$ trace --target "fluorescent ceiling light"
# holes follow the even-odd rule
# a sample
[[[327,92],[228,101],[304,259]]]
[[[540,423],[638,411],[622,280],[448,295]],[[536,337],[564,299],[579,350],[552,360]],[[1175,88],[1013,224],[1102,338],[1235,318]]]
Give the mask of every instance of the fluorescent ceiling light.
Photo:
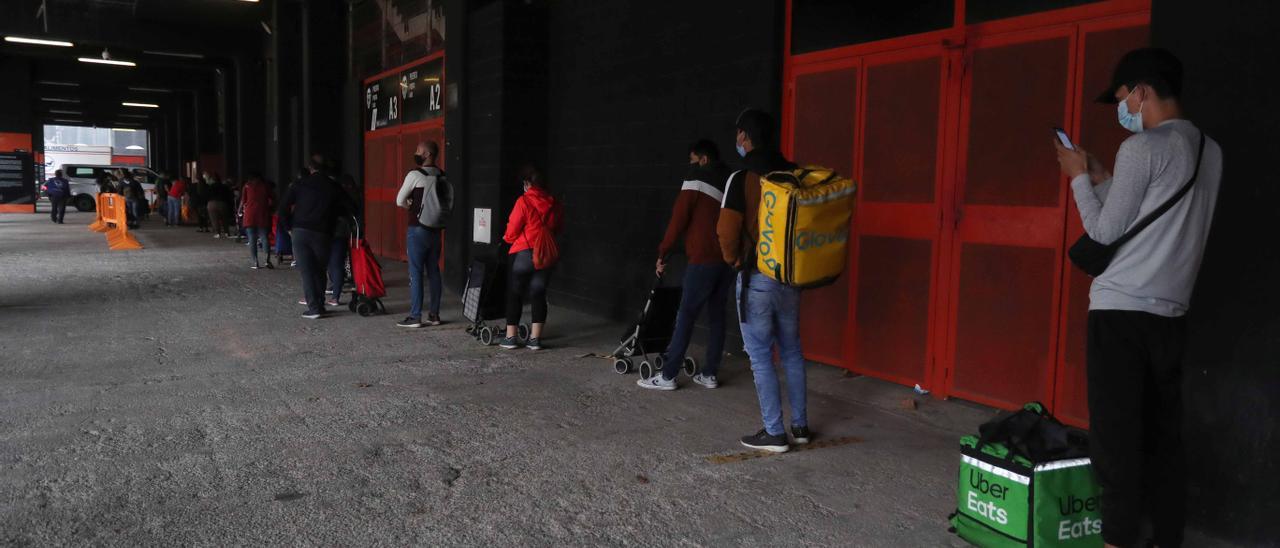
[[[118,66],[135,67],[137,63],[130,61],[125,61],[110,59],[106,59],[87,57],[79,57],[78,61],[87,63],[104,64]]]
[[[129,90],[134,91],[150,92],[161,93],[168,93],[173,90],[160,88],[136,87],[128,87]]]
[[[78,87],[81,85],[78,83],[70,82],[48,81],[37,81],[36,83],[44,85],[63,86],[74,87]]]
[[[159,108],[159,105],[147,103],[126,102],[122,102],[121,105],[129,107],[152,108]]]
[[[65,98],[47,97],[43,97],[40,99],[48,102],[71,103],[80,103],[80,99]]]
[[[5,42],[39,45],[63,47],[71,47],[75,44],[65,41],[49,40],[11,36],[5,36]]]
[[[143,147],[139,145],[130,145],[126,147],[124,147],[128,150],[144,150],[144,147]]]
[[[134,132],[137,130],[123,127],[115,127],[111,129],[114,131],[127,132]]]
[[[80,111],[73,110],[51,109],[47,112],[58,114],[70,114],[79,115],[84,114]]]
[[[189,53],[148,50],[143,50],[144,54],[173,57],[197,59],[202,59],[205,57],[203,54]]]

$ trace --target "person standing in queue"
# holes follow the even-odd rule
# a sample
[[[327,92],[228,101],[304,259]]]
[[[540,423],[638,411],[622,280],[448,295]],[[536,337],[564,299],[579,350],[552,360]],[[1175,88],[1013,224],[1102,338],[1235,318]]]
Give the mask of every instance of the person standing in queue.
[[[251,269],[260,269],[259,256],[259,245],[266,252],[266,268],[270,269],[274,268],[271,259],[271,251],[267,244],[269,232],[271,227],[271,215],[274,204],[274,194],[271,188],[266,184],[258,173],[251,173],[241,193],[243,220],[251,249],[250,255],[253,262]]]
[[[230,230],[228,225],[231,209],[231,205],[234,201],[234,195],[232,190],[218,178],[214,177],[210,179],[207,192],[207,202],[206,206],[212,225],[215,239],[230,238]]]
[[[1183,81],[1182,63],[1166,49],[1146,48],[1128,52],[1115,67],[1111,84],[1096,101],[1116,104],[1118,123],[1133,134],[1119,146],[1112,175],[1081,147],[1068,148],[1055,140],[1059,164],[1070,183],[1085,232],[1098,245],[1112,245],[1125,238],[1090,286],[1086,339],[1086,370],[1090,434],[1089,453],[1101,490],[1102,537],[1107,546],[1134,546],[1141,540],[1144,518],[1149,518],[1153,535],[1147,546],[1174,547],[1182,545],[1187,507],[1186,465],[1183,438],[1183,361],[1187,338],[1186,316],[1203,257],[1221,182],[1224,158],[1220,145],[1184,117],[1180,101]],[[1158,214],[1150,224],[1142,225],[1144,219]]]
[[[684,274],[680,304],[672,336],[663,357],[664,363],[662,373],[636,382],[642,388],[668,391],[677,389],[676,378],[682,367],[697,318],[706,308],[709,329],[705,360],[700,371],[691,378],[695,384],[711,389],[718,388],[717,371],[724,355],[726,305],[733,283],[733,270],[724,261],[718,242],[716,228],[729,171],[720,159],[718,148],[712,141],[703,138],[689,147],[689,169],[681,186],[664,238],[659,246],[655,272],[657,276],[662,276],[667,266],[666,259],[682,236],[688,264]]]
[[[129,170],[121,170],[121,192],[125,198],[129,221],[128,222],[130,230],[139,228],[139,224],[145,217],[144,210],[146,206],[145,193],[144,189],[141,184],[133,175]]]
[[[187,182],[180,177],[174,178],[167,191],[167,195],[166,226],[178,226],[182,224],[182,200],[183,196],[187,191]]]
[[[509,252],[510,260],[506,322],[506,336],[499,343],[502,348],[513,349],[520,347],[518,335],[524,300],[528,300],[531,306],[532,321],[530,335],[524,346],[532,350],[542,350],[541,340],[548,309],[546,294],[551,273],[551,266],[535,267],[534,244],[541,238],[554,238],[562,229],[563,214],[561,204],[548,191],[544,176],[532,164],[520,170],[524,194],[518,198],[509,217],[503,240],[511,245]]]
[[[439,325],[441,321],[439,314],[442,295],[442,284],[439,263],[442,244],[441,235],[447,224],[452,209],[453,191],[443,171],[436,164],[439,151],[439,145],[432,141],[418,143],[413,158],[416,168],[407,173],[396,199],[397,206],[408,210],[408,225],[406,241],[410,282],[410,311],[408,317],[396,325],[400,327],[414,328]],[[430,285],[430,300],[429,311],[426,321],[422,321],[423,281],[424,272]]]
[[[210,232],[210,219],[207,208],[210,190],[209,185],[210,176],[206,171],[203,175],[195,177],[195,181],[190,190],[190,207],[195,210],[198,223],[197,232]]]
[[[334,230],[338,218],[354,215],[354,206],[344,190],[331,178],[322,171],[326,165],[323,156],[317,154],[312,156],[308,166],[309,174],[291,187],[281,204],[280,216],[291,218],[294,256],[301,275],[306,312],[301,316],[306,319],[319,319],[325,315],[324,290],[328,263]]]
[[[50,200],[52,206],[51,213],[51,221],[57,224],[63,224],[66,210],[66,204],[70,194],[70,190],[69,181],[65,178],[63,170],[56,170],[54,177],[50,178],[45,184],[45,191]]]
[[[783,420],[779,380],[773,360],[775,346],[785,375],[787,396],[791,411],[791,434],[795,444],[807,444],[812,436],[807,421],[807,379],[799,332],[800,290],[758,273],[755,266],[755,250],[759,237],[757,218],[761,192],[761,179],[772,171],[795,169],[796,165],[785,158],[776,147],[774,119],[760,110],[748,109],[740,114],[736,122],[736,148],[746,168],[735,172],[728,181],[717,227],[717,233],[724,260],[739,271],[737,286],[740,326],[745,348],[749,358],[764,426],[757,434],[742,437],[741,444],[749,448],[773,452],[787,452],[790,448]]]
[[[338,178],[338,182],[352,204],[353,209],[356,213],[356,217],[343,217],[338,219],[331,247],[330,257],[327,270],[329,285],[325,292],[327,306],[339,306],[344,285],[347,279],[350,240],[357,229],[354,223],[358,223],[362,207],[354,179],[350,174],[343,174]]]

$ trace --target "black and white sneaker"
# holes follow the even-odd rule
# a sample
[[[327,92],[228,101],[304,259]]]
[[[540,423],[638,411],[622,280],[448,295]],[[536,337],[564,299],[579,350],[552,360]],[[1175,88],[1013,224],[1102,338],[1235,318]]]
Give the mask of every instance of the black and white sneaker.
[[[769,435],[766,430],[762,429],[754,435],[741,437],[741,444],[746,447],[753,449],[777,453],[783,453],[788,451],[790,447],[785,434],[779,435]]]
[[[529,338],[526,343],[526,348],[533,350],[540,350],[544,347],[540,343],[540,338]]]
[[[442,323],[438,315],[429,314],[427,320],[422,323],[426,326],[437,326]]]
[[[407,317],[400,322],[396,324],[398,327],[409,328],[420,328],[424,326],[420,318],[411,317]]]
[[[515,349],[520,347],[521,345],[516,337],[505,337],[499,341],[499,345],[501,348],[508,349]]]
[[[304,313],[301,317],[307,319],[313,320],[322,318],[325,314],[322,312],[312,312],[308,313]]]
[[[807,426],[797,426],[793,425],[791,428],[791,433],[794,444],[801,445],[809,443],[813,436],[813,434]]]

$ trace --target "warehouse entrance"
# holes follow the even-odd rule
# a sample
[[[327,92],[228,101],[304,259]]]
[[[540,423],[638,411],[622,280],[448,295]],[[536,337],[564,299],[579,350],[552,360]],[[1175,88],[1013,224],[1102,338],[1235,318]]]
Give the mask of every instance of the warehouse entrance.
[[[1126,133],[1115,122],[1114,107],[1092,103],[1122,53],[1147,44],[1150,2],[1094,2],[1063,9],[1026,13],[1026,6],[1073,4],[1069,2],[1006,3],[1013,14],[986,6],[966,11],[965,2],[933,2],[944,17],[937,30],[814,50],[812,38],[796,39],[810,19],[824,15],[803,0],[788,1],[788,48],[784,70],[783,147],[796,162],[823,164],[851,174],[860,185],[850,249],[849,275],[836,285],[804,294],[802,328],[807,357],[903,384],[922,384],[941,397],[954,396],[999,407],[1014,407],[1032,399],[1048,403],[1059,417],[1078,425],[1087,424],[1084,373],[1084,330],[1089,280],[1065,260],[1065,247],[1083,232],[1066,183],[1055,162],[1051,128],[1061,127],[1108,166]],[[831,336],[833,324],[841,326],[840,336]],[[930,21],[913,12],[914,21]]]

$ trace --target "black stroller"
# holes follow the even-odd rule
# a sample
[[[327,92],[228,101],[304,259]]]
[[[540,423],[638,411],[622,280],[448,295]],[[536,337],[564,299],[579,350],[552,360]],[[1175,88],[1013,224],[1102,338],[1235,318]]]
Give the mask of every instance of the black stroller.
[[[624,332],[619,345],[612,354],[615,372],[619,374],[628,374],[633,368],[632,356],[643,356],[638,370],[642,378],[648,379],[660,372],[663,367],[663,354],[669,344],[673,333],[675,320],[682,296],[682,287],[661,287],[662,277],[658,275],[652,287],[637,323]],[[685,357],[683,367],[686,374],[692,377],[697,374],[699,368],[695,358]],[[648,359],[650,354],[655,354],[653,360]]]
[[[476,259],[469,265],[463,296],[463,316],[470,322],[465,331],[485,346],[493,345],[503,327],[487,325],[487,321],[497,320],[505,317],[504,300],[507,279],[504,262],[500,259],[489,261]],[[518,331],[518,337],[522,342],[528,339],[530,327],[526,324],[520,324]]]

